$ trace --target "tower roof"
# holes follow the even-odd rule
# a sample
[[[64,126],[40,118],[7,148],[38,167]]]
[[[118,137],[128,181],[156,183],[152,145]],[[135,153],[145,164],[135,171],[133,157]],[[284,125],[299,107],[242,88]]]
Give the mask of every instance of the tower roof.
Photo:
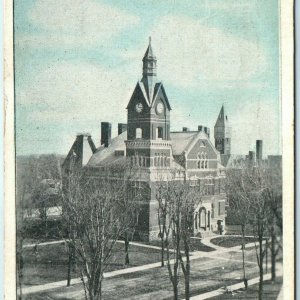
[[[143,61],[147,59],[156,59],[156,58],[153,51],[151,44],[151,37],[149,37],[149,44],[147,49],[143,58]]]
[[[222,106],[216,122],[215,125],[215,127],[225,127],[225,125],[228,125],[228,119],[226,114],[225,113],[225,109],[223,104]]]

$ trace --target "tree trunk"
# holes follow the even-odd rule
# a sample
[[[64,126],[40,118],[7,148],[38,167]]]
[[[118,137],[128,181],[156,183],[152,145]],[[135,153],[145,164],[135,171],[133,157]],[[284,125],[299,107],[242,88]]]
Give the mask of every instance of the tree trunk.
[[[69,287],[71,283],[71,274],[73,258],[73,248],[69,242],[68,260],[68,264],[67,277],[67,287]]]
[[[23,257],[22,252],[19,252],[17,255],[18,260],[17,264],[18,270],[18,282],[19,288],[18,299],[22,299],[22,294],[23,278]]]
[[[161,240],[161,267],[164,267],[164,246],[165,248],[164,241],[164,237],[162,237]]]
[[[189,255],[189,251],[187,251],[186,254],[187,255],[186,260],[186,265],[185,282],[185,299],[188,300],[189,300],[190,291],[189,287],[190,271],[190,264]]]
[[[272,225],[271,232],[271,275],[272,281],[275,281],[276,275],[276,251],[275,246],[276,238],[274,225]]]
[[[129,240],[127,235],[124,240],[125,248],[125,265],[129,265],[130,264],[129,257]]]
[[[245,225],[242,225],[242,252],[243,268],[243,279],[245,287],[246,290],[248,286],[246,277],[245,264],[245,252],[244,254],[245,248]]]
[[[177,275],[174,274],[174,280],[172,281],[173,285],[173,298],[174,300],[178,300],[178,288],[177,279]]]
[[[266,267],[265,268],[265,272],[267,275],[268,269],[268,239],[266,239],[266,243],[265,250],[266,251],[265,254],[265,261]]]
[[[259,300],[263,300],[263,242],[263,237],[261,234],[259,237],[259,276],[260,274],[259,283]]]

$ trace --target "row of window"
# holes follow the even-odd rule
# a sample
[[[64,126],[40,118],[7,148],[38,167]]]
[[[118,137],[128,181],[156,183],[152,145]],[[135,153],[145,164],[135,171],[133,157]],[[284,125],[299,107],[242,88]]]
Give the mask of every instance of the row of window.
[[[197,163],[197,168],[200,169],[208,169],[208,161],[206,160],[198,160]]]
[[[142,167],[146,167],[147,165],[147,158],[143,156],[139,156],[135,155],[136,156],[131,156],[131,165],[136,166]]]
[[[159,167],[164,167],[168,166],[168,160],[167,155],[158,153],[155,153],[154,162],[154,166]]]
[[[168,158],[166,154],[156,153],[155,152],[154,162],[154,166],[159,167],[165,167],[169,165],[168,162]],[[147,157],[135,155],[136,156],[131,156],[131,165],[136,166],[142,167],[146,167],[150,164],[146,163],[148,162],[148,158]]]
[[[156,138],[159,139],[163,139],[163,127],[157,127],[156,130]],[[142,139],[143,137],[143,132],[142,128],[136,128],[136,135],[135,133],[136,139]]]
[[[205,179],[191,180],[190,185],[195,187],[199,188],[200,192],[203,192],[204,195],[212,195],[219,194],[223,192],[224,192],[224,184],[223,180],[219,179],[207,178]]]
[[[200,152],[202,153],[198,153],[197,158],[197,168],[200,169],[208,169],[208,156],[206,152]]]

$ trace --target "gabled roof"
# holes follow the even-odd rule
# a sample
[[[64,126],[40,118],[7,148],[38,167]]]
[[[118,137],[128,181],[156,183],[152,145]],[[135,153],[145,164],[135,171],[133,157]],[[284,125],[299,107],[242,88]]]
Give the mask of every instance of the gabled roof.
[[[190,131],[188,132],[171,132],[170,135],[172,143],[172,149],[173,155],[181,155],[183,152],[193,140],[198,133],[198,131]]]
[[[153,99],[149,99],[146,89],[145,84],[143,81],[138,81],[140,82],[137,82],[136,86],[133,92],[129,102],[126,108],[128,109],[129,106],[137,89],[141,89],[140,90],[142,93],[144,99],[149,108],[153,106],[160,91],[161,90],[164,96],[165,101],[169,110],[171,110],[170,104],[164,88],[162,82],[156,82],[154,86],[153,87],[153,92],[149,94],[154,96],[151,98]]]
[[[171,107],[166,93],[163,85],[162,82],[158,82],[158,84],[157,82],[154,88],[154,93],[153,100],[151,104],[152,107],[155,102],[160,90],[161,90],[164,96],[165,101],[169,110],[171,110]]]
[[[150,108],[150,103],[148,98],[147,93],[145,89],[145,87],[143,83],[144,82],[138,81],[134,90],[130,99],[126,108],[127,110],[138,88],[140,90],[143,96],[145,102]]]
[[[117,136],[111,140],[111,144],[107,147],[104,147],[104,145],[100,146],[90,159],[87,164],[87,166],[94,166],[108,164],[113,163],[117,161],[124,160],[125,156],[117,156],[115,155],[115,151],[124,151],[124,155],[126,155],[126,148],[125,141],[127,138],[127,131],[124,131],[124,132]]]

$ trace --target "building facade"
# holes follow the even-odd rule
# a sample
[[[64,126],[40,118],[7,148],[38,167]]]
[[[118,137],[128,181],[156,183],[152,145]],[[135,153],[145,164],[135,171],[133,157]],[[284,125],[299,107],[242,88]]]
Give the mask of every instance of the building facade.
[[[199,125],[193,132],[184,127],[182,131],[170,132],[171,112],[171,106],[166,92],[162,83],[157,80],[157,59],[154,54],[150,39],[143,61],[142,79],[136,85],[127,107],[127,124],[118,124],[118,136],[111,138],[111,124],[107,122],[101,122],[101,147],[96,148],[89,134],[79,134],[69,152],[63,165],[66,170],[70,165],[71,158],[75,156],[79,165],[88,169],[94,174],[101,176],[101,167],[128,161],[132,165],[139,167],[140,175],[138,179],[147,192],[143,194],[143,198],[139,203],[141,210],[137,231],[137,239],[146,240],[158,239],[158,203],[155,190],[158,182],[163,181],[165,177],[157,174],[178,174],[175,180],[182,180],[188,182],[192,188],[199,186],[202,194],[194,209],[194,234],[200,233],[204,235],[214,231],[220,232],[225,226],[225,214],[226,196],[224,188],[225,169],[221,162],[221,154],[230,154],[230,136],[226,126],[223,106],[217,121],[217,141],[215,145],[211,142],[209,128]],[[215,148],[219,146],[219,151]]]

